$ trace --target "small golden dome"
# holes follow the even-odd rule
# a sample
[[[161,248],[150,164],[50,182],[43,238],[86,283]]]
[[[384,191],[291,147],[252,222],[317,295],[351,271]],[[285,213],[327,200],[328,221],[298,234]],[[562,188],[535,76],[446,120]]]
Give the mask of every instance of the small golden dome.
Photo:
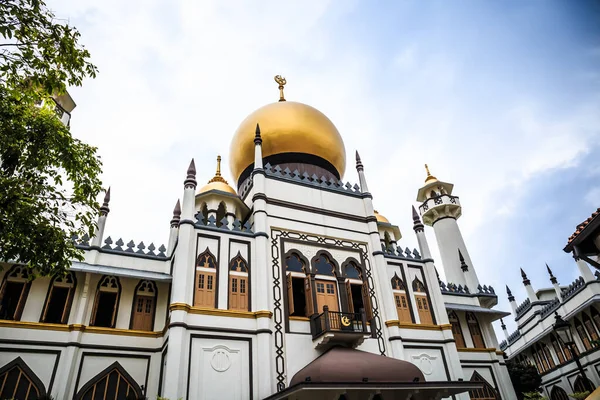
[[[256,126],[259,123],[262,140],[262,153],[264,158],[274,155],[289,153],[299,153],[313,155],[325,160],[333,166],[341,179],[345,170],[345,147],[341,136],[334,124],[322,113],[313,107],[301,103],[283,100],[278,102],[265,105],[252,113],[242,122],[235,133],[230,146],[230,167],[232,175],[239,185],[242,173],[254,163],[254,142]]]
[[[427,184],[429,183],[438,181],[438,180],[435,176],[431,175],[427,164],[425,164],[425,167],[427,175],[425,182]]]
[[[390,224],[390,222],[387,218],[382,215],[377,212],[379,211],[374,210],[374,213],[377,220],[377,222],[385,223]]]
[[[224,192],[227,192],[232,194],[237,195],[236,191],[230,186],[224,178],[222,178],[220,170],[221,157],[219,155],[217,158],[217,167],[215,175],[206,185],[199,189],[198,194],[204,193],[212,190],[216,190]]]

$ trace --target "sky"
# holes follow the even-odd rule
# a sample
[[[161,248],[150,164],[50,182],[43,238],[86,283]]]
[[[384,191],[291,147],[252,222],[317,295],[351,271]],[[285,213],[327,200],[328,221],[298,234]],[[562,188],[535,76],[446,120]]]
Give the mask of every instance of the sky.
[[[412,229],[411,208],[425,179],[424,162],[439,179],[453,184],[463,208],[459,224],[481,283],[494,286],[499,296],[498,308],[511,311],[503,288],[508,283],[520,304],[526,297],[518,268],[525,269],[535,289],[550,286],[544,263],[548,263],[561,284],[568,285],[579,275],[573,259],[561,250],[577,224],[587,218],[600,204],[600,1],[507,0],[399,1],[319,0],[285,1],[47,0],[55,15],[80,29],[82,41],[100,72],[97,78],[69,91],[77,104],[72,114],[71,131],[76,137],[97,147],[103,162],[103,183],[111,188],[111,203],[105,236],[157,244],[167,242],[173,206],[182,193],[186,170],[191,158],[195,158],[199,186],[213,177],[218,153],[228,164],[230,139],[238,125],[250,112],[279,98],[273,75],[280,74],[287,78],[286,99],[310,104],[328,116],[341,131],[348,159],[345,180],[357,182],[353,151],[359,150],[376,209],[402,230],[401,247],[418,247]],[[438,253],[432,228],[425,229],[435,259]],[[516,326],[510,317],[505,321],[512,333]],[[232,183],[227,167],[224,176]]]

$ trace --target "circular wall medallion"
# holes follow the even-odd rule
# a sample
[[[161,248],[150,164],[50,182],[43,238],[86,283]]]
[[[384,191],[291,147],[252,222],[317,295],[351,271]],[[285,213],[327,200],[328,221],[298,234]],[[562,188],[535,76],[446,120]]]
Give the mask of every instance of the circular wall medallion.
[[[430,359],[426,357],[421,357],[419,367],[423,373],[423,374],[428,375],[430,375],[433,371],[433,367],[432,363]]]
[[[211,364],[213,369],[218,372],[223,372],[229,369],[231,365],[230,359],[227,353],[223,350],[219,349],[214,352],[212,357]]]

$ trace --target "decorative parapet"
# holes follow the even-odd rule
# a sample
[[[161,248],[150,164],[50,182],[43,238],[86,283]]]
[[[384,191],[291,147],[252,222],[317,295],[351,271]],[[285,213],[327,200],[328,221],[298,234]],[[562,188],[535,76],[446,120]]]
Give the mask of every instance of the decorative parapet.
[[[238,192],[239,196],[243,199],[247,194],[252,187],[253,185],[253,180],[251,176],[250,178],[246,180],[240,188],[238,188]]]
[[[530,299],[527,299],[521,303],[516,309],[516,317],[517,319],[523,315],[528,311],[530,310],[532,306],[531,303]]]
[[[483,285],[484,286],[478,285],[477,290],[478,288],[478,294],[489,295],[496,295],[495,292],[494,288],[490,285],[491,286]]]
[[[120,253],[132,256],[148,257],[158,259],[166,259],[166,247],[163,245],[159,245],[158,250],[152,242],[147,247],[142,240],[136,245],[132,239],[126,244],[120,237],[113,245],[113,241],[109,235],[104,241],[104,245],[99,249],[101,252],[112,253]],[[86,234],[80,238],[75,236],[71,238],[78,249],[89,250],[91,249],[89,242],[89,236]],[[159,252],[155,252],[156,249]]]
[[[430,198],[419,207],[423,212],[429,211],[429,209],[438,205],[447,204],[451,204],[455,205],[460,206],[459,198],[457,196],[453,196],[446,194],[442,194],[442,195],[435,197]]]
[[[290,171],[288,167],[283,170],[278,166],[272,167],[268,162],[264,167],[265,175],[301,183],[308,185],[331,190],[338,192],[359,196],[363,194],[359,185],[357,184],[345,183],[340,180],[337,180],[333,178],[328,179],[323,176],[319,178],[315,173],[311,177],[308,173],[300,174],[298,170]]]
[[[562,293],[562,297],[563,301],[568,299],[576,294],[580,291],[585,287],[585,282],[582,276],[578,278],[565,289],[564,289]]]
[[[500,350],[505,351],[508,346],[508,344],[506,340],[502,340],[499,344],[499,346]]]
[[[212,214],[207,218],[204,217],[201,212],[195,214],[196,221],[194,225],[196,227],[206,227],[215,229],[219,229],[224,231],[245,233],[249,234],[253,234],[252,224],[249,220],[242,224],[241,220],[235,218],[230,229],[229,224],[227,217],[223,217],[220,222],[220,225],[217,225],[217,220]]]
[[[420,253],[416,249],[410,250],[407,246],[404,251],[399,245],[395,250],[391,246],[386,249],[384,244],[382,244],[382,251],[387,255],[407,259],[422,260]]]
[[[494,288],[490,285],[478,285],[476,293],[472,293],[467,286],[458,285],[451,283],[447,284],[440,280],[439,281],[440,290],[443,294],[464,295],[473,295],[492,296],[496,297]]]
[[[508,343],[509,345],[513,343],[521,337],[521,334],[519,330],[517,330],[508,336]]]
[[[548,304],[544,305],[540,311],[540,315],[542,319],[553,313],[556,309],[560,307],[560,300],[557,298],[552,299]]]

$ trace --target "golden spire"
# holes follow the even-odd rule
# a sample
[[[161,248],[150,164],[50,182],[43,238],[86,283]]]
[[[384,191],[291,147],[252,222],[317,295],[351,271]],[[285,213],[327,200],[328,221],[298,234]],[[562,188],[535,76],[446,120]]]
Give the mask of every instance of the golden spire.
[[[425,164],[425,167],[427,175],[425,182],[425,183],[434,182],[432,181],[437,181],[437,178],[430,173],[429,169],[427,164]]]
[[[274,78],[275,82],[279,84],[280,97],[279,101],[282,102],[282,101],[286,101],[284,97],[284,91],[283,93],[284,86],[287,82],[285,78],[280,75],[276,75]]]
[[[227,184],[228,184],[226,180],[221,176],[221,157],[219,154],[217,157],[217,166],[215,176],[207,183],[217,182],[221,182]]]

